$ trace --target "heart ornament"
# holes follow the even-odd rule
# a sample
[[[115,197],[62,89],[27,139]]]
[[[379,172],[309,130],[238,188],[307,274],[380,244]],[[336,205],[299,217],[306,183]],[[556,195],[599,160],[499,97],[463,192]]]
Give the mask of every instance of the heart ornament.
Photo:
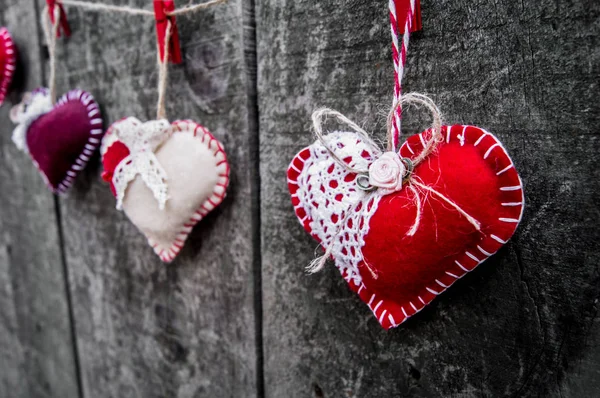
[[[0,105],[3,103],[11,83],[12,83],[13,77],[16,70],[16,64],[17,54],[16,47],[8,30],[4,26],[0,30]]]
[[[33,162],[40,172],[49,189],[55,193],[63,193],[70,187],[78,173],[83,169],[100,144],[103,135],[102,120],[100,110],[92,95],[81,90],[73,90],[67,93],[53,105],[50,97],[49,90],[45,88],[41,88],[25,95],[23,101],[11,109],[10,119],[17,125],[13,133],[12,138],[17,147],[30,155]]]
[[[132,222],[146,237],[157,255],[165,262],[170,262],[178,255],[194,225],[223,201],[229,182],[229,166],[222,144],[203,126],[188,120],[170,123],[164,119],[142,123],[137,118],[129,117],[112,124],[102,142],[101,152],[104,169],[103,178],[110,183],[111,189],[117,200],[117,209],[122,209]]]
[[[421,310],[435,298],[501,248],[513,234],[522,217],[524,199],[522,183],[513,163],[503,146],[491,133],[474,126],[455,125],[440,127],[436,147],[417,163],[417,159],[426,149],[432,137],[432,129],[408,138],[397,152],[382,152],[367,138],[355,132],[332,132],[298,153],[288,168],[288,185],[296,215],[303,226],[325,249],[349,285],[369,307],[384,329],[396,327]],[[355,173],[355,169],[368,170],[368,174]]]

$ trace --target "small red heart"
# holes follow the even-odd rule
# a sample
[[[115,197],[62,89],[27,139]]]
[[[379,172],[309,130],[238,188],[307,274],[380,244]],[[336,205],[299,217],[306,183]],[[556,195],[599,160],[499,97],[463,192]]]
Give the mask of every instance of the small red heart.
[[[0,30],[0,105],[3,103],[13,78],[16,67],[17,51],[11,36],[6,28],[2,27]]]
[[[67,93],[52,107],[47,89],[37,89],[15,112],[15,120],[21,121],[14,133],[21,129],[25,129],[26,148],[36,166],[40,171],[49,188],[56,193],[64,193],[72,183],[77,175],[85,166],[99,145],[104,132],[102,126],[102,119],[100,110],[92,95],[81,90],[74,90]]]
[[[356,186],[356,174],[348,172],[334,161],[319,141],[301,151],[293,160],[288,170],[288,184],[296,214],[306,230],[326,247],[334,243],[332,255],[338,268],[351,287],[369,307],[385,330],[397,326],[422,309],[455,282],[497,251],[513,234],[522,216],[524,199],[521,180],[507,152],[496,138],[485,130],[471,126],[454,125],[441,128],[444,139],[424,161],[415,167],[411,177],[428,189],[411,186],[418,191],[422,212],[419,226],[412,237],[407,234],[413,225],[417,213],[416,194],[406,183],[400,191],[387,195],[368,195]],[[355,133],[331,133],[326,138],[329,147],[341,158],[353,167],[366,168],[375,160],[373,150]],[[400,150],[400,157],[413,159],[422,151],[431,134],[427,131],[408,138]],[[480,223],[479,230],[453,206],[429,189],[438,192]],[[349,207],[356,203],[353,214],[345,214]]]

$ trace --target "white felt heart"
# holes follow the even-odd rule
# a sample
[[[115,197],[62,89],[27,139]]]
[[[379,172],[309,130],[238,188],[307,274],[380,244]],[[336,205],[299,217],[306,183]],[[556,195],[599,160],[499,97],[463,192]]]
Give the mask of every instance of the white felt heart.
[[[131,180],[126,186],[122,207],[129,218],[145,235],[158,256],[165,262],[170,262],[177,256],[194,225],[223,201],[229,181],[229,166],[222,145],[202,126],[191,121],[179,121],[169,124],[165,121],[142,123],[134,118],[128,118],[113,124],[106,134],[102,147],[103,162],[105,169],[104,178],[110,180],[114,193],[126,172],[133,173]],[[136,148],[134,144],[124,138],[133,129],[137,129],[136,138],[143,137],[139,141],[142,145]],[[155,136],[147,139],[143,138],[148,129],[156,128],[157,124],[163,130],[154,131]],[[166,202],[161,206],[161,198],[162,189],[166,189]],[[132,171],[125,170],[133,164],[138,168]],[[143,146],[154,139],[152,147]],[[148,158],[149,148],[155,154]],[[163,134],[157,142],[155,134]],[[165,187],[157,186],[165,182]]]

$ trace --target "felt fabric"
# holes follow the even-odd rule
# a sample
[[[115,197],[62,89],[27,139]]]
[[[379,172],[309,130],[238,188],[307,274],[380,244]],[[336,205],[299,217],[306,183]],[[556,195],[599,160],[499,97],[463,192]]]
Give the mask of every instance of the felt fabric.
[[[342,236],[331,239],[319,232],[319,225],[313,217],[319,214],[313,201],[306,201],[302,192],[310,185],[310,190],[319,190],[320,176],[314,172],[315,166],[311,161],[318,151],[310,146],[299,153],[288,170],[288,183],[296,212],[306,230],[318,238],[325,237],[325,248],[335,240],[348,240],[346,234],[354,235],[359,244],[352,248],[358,254],[357,277],[347,277],[353,268],[348,266],[345,253],[333,251],[332,256],[349,285],[369,307],[385,329],[397,326],[416,313],[455,282],[497,251],[513,234],[522,216],[524,199],[520,177],[506,151],[493,135],[477,127],[457,125],[442,127],[444,140],[431,155],[415,168],[411,179],[442,194],[479,222],[481,226],[479,230],[452,206],[430,191],[416,188],[421,204],[420,224],[413,236],[407,234],[414,223],[417,212],[416,193],[405,184],[402,190],[383,196],[365,194],[360,205],[370,209],[369,214],[358,219],[353,228],[344,227]],[[427,131],[409,138],[400,149],[400,157],[414,159],[422,150],[431,132]],[[351,180],[357,176],[346,172],[343,179]],[[356,218],[344,217],[346,221],[356,222]],[[352,133],[345,133],[354,136],[358,143],[361,138]],[[353,158],[361,157],[358,151]],[[336,190],[329,185],[328,190]]]
[[[229,167],[223,147],[205,128],[191,121],[177,121],[172,124],[170,135],[155,151],[156,158],[167,175],[168,199],[164,209],[160,211],[158,202],[149,188],[139,175],[128,185],[123,204],[123,210],[133,223],[146,237],[157,255],[165,262],[170,262],[177,256],[194,225],[221,203],[224,198],[229,181]],[[119,121],[108,130],[102,150],[104,170],[104,178],[108,180],[125,157],[129,154],[129,149],[118,139]]]
[[[36,114],[34,120],[27,120],[25,137],[27,149],[34,163],[41,173],[49,188],[56,193],[64,193],[72,183],[77,175],[85,166],[99,145],[103,135],[102,120],[99,108],[91,95],[81,90],[72,90],[59,99],[54,107],[50,106],[47,112],[40,115]],[[39,102],[49,101],[47,89],[41,89],[33,92],[31,101]],[[30,104],[25,104],[25,108],[35,108]]]
[[[110,144],[110,151],[108,151],[104,154],[103,159],[104,170],[102,174],[103,180],[109,183],[111,191],[115,197],[117,194],[114,185],[112,181],[114,175],[114,171],[120,162],[126,157],[130,154],[128,147],[120,141],[116,141]]]
[[[0,30],[0,105],[3,103],[13,78],[16,67],[17,50],[10,34],[6,28],[2,27]]]

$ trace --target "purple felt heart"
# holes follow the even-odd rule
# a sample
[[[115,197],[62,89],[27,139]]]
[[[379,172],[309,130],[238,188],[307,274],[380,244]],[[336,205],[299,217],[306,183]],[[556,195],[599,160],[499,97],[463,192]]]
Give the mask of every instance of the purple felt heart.
[[[52,107],[49,103],[49,94],[45,88],[34,92],[29,103],[25,103],[24,113],[28,112],[28,107],[34,115],[28,121],[25,135],[27,148],[35,164],[42,174],[50,189],[56,193],[62,193],[70,186],[79,172],[83,169],[93,153],[99,145],[103,135],[102,120],[99,108],[92,95],[81,90],[74,90],[67,93]]]

